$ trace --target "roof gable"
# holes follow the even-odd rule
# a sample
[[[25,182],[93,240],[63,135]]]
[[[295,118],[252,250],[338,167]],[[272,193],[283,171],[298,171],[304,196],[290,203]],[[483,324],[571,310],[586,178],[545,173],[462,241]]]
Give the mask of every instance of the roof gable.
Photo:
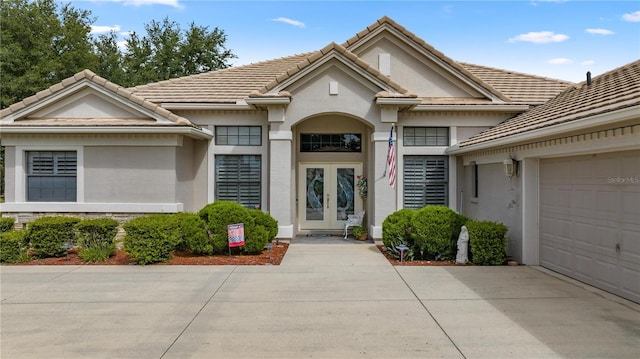
[[[389,54],[391,58],[391,78],[400,83],[414,93],[423,98],[469,98],[486,99],[496,102],[509,102],[510,99],[492,86],[437,50],[414,34],[391,19],[385,16],[374,23],[344,43],[346,48],[369,63],[378,63],[378,55],[383,54]]]
[[[313,77],[313,73],[331,63],[334,67],[338,64],[345,68],[349,69],[358,75],[373,87],[377,87],[378,92],[384,92],[385,96],[398,97],[415,97],[404,88],[385,76],[342,46],[335,43],[331,43],[321,50],[308,57],[260,89],[252,93],[252,97],[277,95],[282,91],[288,91],[293,89]]]
[[[84,70],[34,95],[12,105],[0,111],[0,125],[81,125],[85,126],[118,125],[159,125],[188,126],[195,127],[190,121],[174,114],[169,111],[134,94],[125,88],[110,82],[88,70]]]

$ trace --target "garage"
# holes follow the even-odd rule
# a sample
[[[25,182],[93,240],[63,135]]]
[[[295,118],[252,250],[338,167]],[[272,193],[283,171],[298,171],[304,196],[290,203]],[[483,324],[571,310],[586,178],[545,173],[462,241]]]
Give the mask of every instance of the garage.
[[[540,159],[540,265],[625,298],[640,303],[640,150],[545,159]]]

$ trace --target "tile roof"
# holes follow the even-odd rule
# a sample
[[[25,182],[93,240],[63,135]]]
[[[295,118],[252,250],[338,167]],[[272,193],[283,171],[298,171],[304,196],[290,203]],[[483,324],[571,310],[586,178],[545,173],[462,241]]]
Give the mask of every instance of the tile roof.
[[[111,92],[117,96],[124,98],[137,104],[171,121],[173,125],[197,127],[185,118],[176,115],[156,104],[136,95],[132,92],[125,88],[109,81],[97,75],[89,70],[84,70],[54,85],[8,107],[0,111],[0,120],[23,109],[32,104],[50,97],[84,80],[92,82]],[[34,125],[36,120],[22,120],[9,123],[2,124],[3,126]],[[149,124],[159,124],[159,123],[148,121]],[[45,118],[39,121],[46,121]]]
[[[631,63],[595,77],[590,86],[583,82],[568,88],[557,96],[546,103],[508,120],[492,128],[478,134],[460,143],[460,147],[486,142],[529,131],[572,121],[633,106],[640,106],[640,60]]]
[[[253,91],[257,91],[292,69],[316,52],[295,55],[268,61],[214,71],[129,88],[133,93],[155,103],[234,103],[248,97]]]
[[[385,16],[341,45],[330,44],[322,50],[215,71],[158,82],[130,88],[133,93],[155,103],[235,103],[248,97],[268,91],[310,64],[316,61],[328,51],[335,50],[345,55],[364,69],[369,68],[374,74],[378,71],[348,50],[380,26],[388,25],[410,38],[439,59],[508,103],[537,105],[549,100],[570,85],[568,82],[491,68],[455,62],[394,21]],[[422,104],[487,104],[491,101],[472,99],[441,99],[423,98]],[[402,93],[408,91],[395,82],[392,86]]]
[[[467,70],[491,85],[515,103],[535,105],[543,104],[564,90],[573,83],[570,82],[537,76],[505,70],[465,63],[459,64]]]

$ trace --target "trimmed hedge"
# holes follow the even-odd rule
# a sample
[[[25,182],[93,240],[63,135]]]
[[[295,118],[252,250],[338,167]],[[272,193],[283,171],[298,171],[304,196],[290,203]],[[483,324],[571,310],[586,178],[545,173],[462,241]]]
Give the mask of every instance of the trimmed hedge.
[[[142,265],[157,262],[163,262],[171,259],[171,253],[179,242],[180,234],[177,228],[175,220],[169,215],[158,214],[149,216],[136,218],[125,223],[123,227],[126,233],[124,239],[124,250],[138,263]]]
[[[460,232],[461,226],[468,220],[463,216],[445,206],[426,206],[414,213],[411,221],[412,231],[411,235],[415,243],[416,250],[420,253],[423,258],[428,259],[444,260],[454,258],[457,250],[456,243]]]
[[[68,251],[62,247],[66,244],[74,244],[76,239],[75,232],[75,224],[80,221],[77,217],[51,216],[49,217],[42,217],[31,222],[28,227],[27,238],[36,257],[42,258],[49,257],[59,257],[64,256]]]
[[[182,212],[172,215],[171,221],[174,221],[178,232],[179,240],[178,247],[190,250],[193,254],[199,254],[208,255],[213,254],[213,245],[207,233],[206,223],[197,214],[193,213]]]
[[[79,255],[84,261],[96,262],[105,260],[115,253],[116,249],[115,240],[119,224],[116,220],[107,218],[100,218],[96,219],[88,219],[82,220],[76,224],[78,244],[80,248]]]
[[[233,224],[243,223],[245,234],[245,246],[253,250],[256,246],[251,241],[256,237],[261,237],[264,235],[254,231],[255,222],[248,210],[238,203],[229,201],[217,201],[207,205],[198,212],[199,216],[205,221],[212,244],[214,253],[224,253],[229,249],[228,244],[228,235],[227,226]],[[266,243],[260,248],[261,251]]]
[[[256,226],[260,226],[264,227],[267,232],[268,242],[270,242],[277,236],[278,232],[278,222],[270,214],[259,209],[249,209],[249,214],[253,217]]]
[[[0,233],[8,232],[12,230],[13,230],[15,223],[15,219],[12,217],[0,217]]]
[[[410,248],[406,256],[406,260],[412,260],[414,255],[413,246],[414,248],[414,241],[411,235],[411,230],[412,226],[411,222],[415,209],[404,208],[395,212],[386,217],[382,224],[382,240],[384,245],[391,254],[398,259],[400,258],[400,254],[396,247],[402,243]]]
[[[470,247],[470,258],[472,263],[480,265],[502,265],[506,262],[507,256],[507,243],[506,234],[509,228],[501,223],[486,221],[468,221],[466,225],[469,233]]]
[[[26,235],[26,231],[8,231],[0,234],[0,263],[16,263],[29,261],[30,257],[27,253],[28,246],[25,239]]]

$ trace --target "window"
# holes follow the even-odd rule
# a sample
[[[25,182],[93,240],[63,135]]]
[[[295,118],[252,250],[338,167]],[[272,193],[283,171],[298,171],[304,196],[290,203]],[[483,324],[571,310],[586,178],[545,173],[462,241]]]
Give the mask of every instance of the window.
[[[216,200],[223,200],[234,201],[242,205],[247,208],[255,208],[261,204],[261,157],[256,155],[219,155],[215,157],[216,168],[215,183],[215,194]]]
[[[77,154],[75,151],[60,151],[56,152],[50,151],[31,151],[27,153],[27,201],[50,202],[72,202],[76,201],[77,191]]]
[[[404,156],[404,207],[418,209],[428,205],[448,205],[448,156]]]
[[[361,152],[361,134],[301,134],[300,139],[300,152]]]
[[[404,127],[403,142],[403,146],[449,146],[449,128],[445,127]]]
[[[261,126],[216,126],[215,130],[216,132],[215,139],[216,145],[253,146],[262,146]]]

